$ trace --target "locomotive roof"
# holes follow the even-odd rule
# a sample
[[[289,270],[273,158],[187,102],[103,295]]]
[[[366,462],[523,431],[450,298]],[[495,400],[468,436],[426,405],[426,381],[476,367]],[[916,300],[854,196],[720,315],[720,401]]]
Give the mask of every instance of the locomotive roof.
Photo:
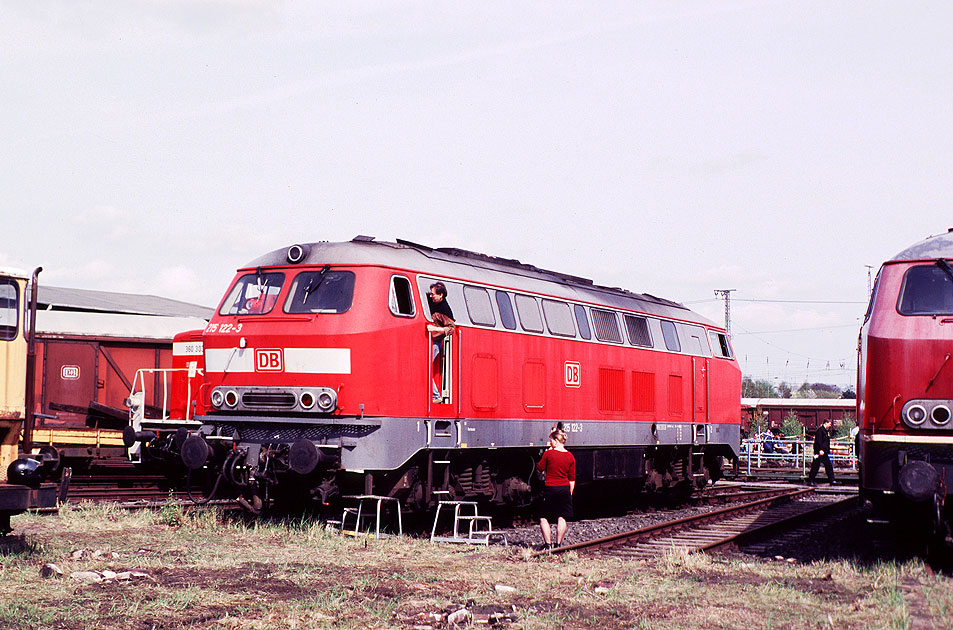
[[[931,236],[911,246],[894,256],[889,262],[895,262],[917,260],[934,260],[942,258],[947,259],[953,258],[953,227],[947,233]]]
[[[679,303],[647,294],[634,293],[620,288],[600,286],[585,278],[543,269],[512,259],[507,259],[456,248],[433,248],[399,239],[395,242],[376,241],[371,237],[359,236],[348,242],[318,242],[305,245],[309,252],[299,264],[321,265],[327,264],[376,265],[408,270],[441,277],[454,278],[584,302],[595,303],[667,317],[696,322],[711,326],[718,326]],[[243,268],[269,267],[288,265],[288,247],[264,255],[248,263]]]

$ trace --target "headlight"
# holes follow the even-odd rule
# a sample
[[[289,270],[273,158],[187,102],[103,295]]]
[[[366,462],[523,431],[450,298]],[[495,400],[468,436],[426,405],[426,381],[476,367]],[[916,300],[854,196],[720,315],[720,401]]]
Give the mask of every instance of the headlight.
[[[317,398],[317,405],[320,410],[326,412],[332,411],[336,405],[336,395],[333,391],[325,390],[320,393]]]
[[[215,389],[211,394],[210,398],[212,406],[217,408],[221,407],[224,401],[224,394],[221,390]]]
[[[912,424],[921,425],[927,417],[927,410],[923,408],[923,405],[914,405],[907,410],[907,420]]]
[[[945,425],[950,421],[951,415],[950,409],[945,405],[937,405],[932,411],[931,418],[936,425]]]
[[[310,246],[306,245],[295,244],[288,249],[287,256],[288,263],[297,264],[302,262],[308,255],[310,251]]]
[[[926,409],[921,405],[916,404],[910,407],[907,411],[907,419],[910,424],[917,425],[921,425],[927,417]]]

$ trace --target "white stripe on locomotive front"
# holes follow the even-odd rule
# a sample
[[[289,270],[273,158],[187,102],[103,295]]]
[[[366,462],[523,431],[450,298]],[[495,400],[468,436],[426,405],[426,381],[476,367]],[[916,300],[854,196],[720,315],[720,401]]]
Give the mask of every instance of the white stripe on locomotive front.
[[[283,348],[284,363],[282,372],[288,373],[337,374],[351,374],[351,350],[347,348]],[[225,349],[205,349],[205,372],[255,373],[255,348],[248,347],[244,349],[237,348]]]

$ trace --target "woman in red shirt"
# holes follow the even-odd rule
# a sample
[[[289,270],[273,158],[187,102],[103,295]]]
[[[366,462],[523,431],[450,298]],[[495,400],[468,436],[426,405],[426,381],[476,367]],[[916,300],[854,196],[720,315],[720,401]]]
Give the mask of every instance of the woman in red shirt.
[[[558,426],[549,434],[550,448],[546,450],[537,465],[537,470],[545,473],[545,482],[541,512],[540,525],[544,541],[548,548],[552,548],[550,520],[557,520],[557,538],[556,545],[560,546],[568,528],[567,520],[573,517],[572,495],[575,484],[575,458],[565,449],[566,433]]]

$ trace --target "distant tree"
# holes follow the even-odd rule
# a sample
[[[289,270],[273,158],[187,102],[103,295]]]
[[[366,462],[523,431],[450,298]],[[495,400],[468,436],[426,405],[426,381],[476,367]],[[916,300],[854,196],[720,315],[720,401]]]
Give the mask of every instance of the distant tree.
[[[752,419],[749,429],[750,433],[750,437],[754,437],[758,436],[767,430],[767,420],[762,416],[756,414]]]
[[[801,399],[812,399],[817,397],[816,393],[810,388],[809,384],[805,382],[792,394],[792,398]]]
[[[842,393],[840,386],[821,383],[815,383],[811,385],[818,398],[840,398]]]
[[[761,379],[756,381],[748,377],[743,377],[742,384],[742,397],[749,398],[778,398],[778,392],[769,381]]]
[[[800,437],[803,433],[803,424],[795,411],[790,411],[785,417],[781,426],[781,431],[784,437]]]
[[[853,414],[848,412],[844,414],[842,421],[835,427],[833,429],[831,437],[844,437],[849,436],[852,429],[857,425]]]
[[[820,383],[809,383],[805,382],[801,386],[795,393],[793,397],[798,398],[812,398],[827,399],[840,398],[842,394],[840,388],[835,385]]]
[[[781,398],[791,398],[792,394],[792,390],[791,386],[787,383],[782,381],[779,386],[779,392]]]
[[[856,392],[851,388],[847,388],[841,393],[841,398],[846,399],[856,399]]]

